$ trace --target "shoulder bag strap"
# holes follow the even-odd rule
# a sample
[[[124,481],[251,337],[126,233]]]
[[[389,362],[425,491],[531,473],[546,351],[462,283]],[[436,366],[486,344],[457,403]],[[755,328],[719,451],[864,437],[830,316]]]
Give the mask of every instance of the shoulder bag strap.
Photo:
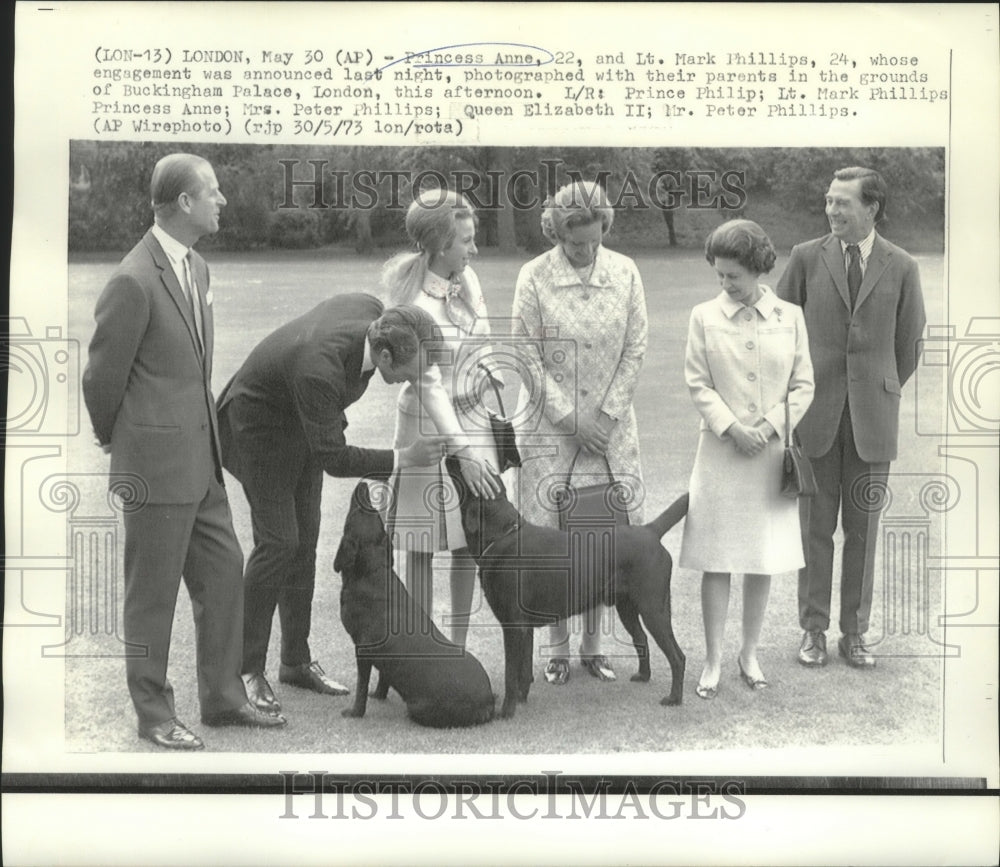
[[[481,361],[477,365],[485,374],[488,381],[492,388],[496,398],[501,418],[506,419],[506,415],[496,378],[489,369]]]

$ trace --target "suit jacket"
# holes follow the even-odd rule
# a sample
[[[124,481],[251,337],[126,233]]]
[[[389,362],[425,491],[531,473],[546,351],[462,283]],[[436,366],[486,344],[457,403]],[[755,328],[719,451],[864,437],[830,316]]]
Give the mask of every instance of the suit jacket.
[[[239,481],[282,487],[296,480],[287,478],[292,460],[311,457],[333,476],[388,476],[393,468],[393,450],[349,447],[344,434],[347,422],[344,411],[364,394],[369,380],[361,374],[368,326],[383,313],[383,305],[377,298],[360,293],[332,297],[302,316],[278,328],[257,345],[221,393],[218,403],[222,433],[223,464]]]
[[[804,311],[816,384],[814,400],[798,428],[805,452],[815,458],[828,452],[839,428],[845,400],[849,407],[857,451],[862,459],[871,463],[892,461],[897,455],[898,421],[901,388],[915,370],[925,318],[918,266],[909,254],[876,234],[854,310],[850,306],[844,257],[839,239],[831,235],[795,246],[776,290],[779,297],[800,305]]]
[[[216,412],[211,391],[211,363],[213,348],[213,315],[207,299],[210,271],[201,256],[192,251],[191,261],[201,306],[205,347],[201,355],[191,308],[162,247],[150,230],[122,261],[101,294],[95,310],[96,326],[82,383],[84,397],[98,441],[111,447],[111,474],[136,473],[146,481],[149,503],[194,503],[203,500],[213,474],[222,481]]]

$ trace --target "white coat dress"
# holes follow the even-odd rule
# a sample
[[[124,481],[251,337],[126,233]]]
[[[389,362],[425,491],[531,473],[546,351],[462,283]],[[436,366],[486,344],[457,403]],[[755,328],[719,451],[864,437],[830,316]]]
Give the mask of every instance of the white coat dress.
[[[693,309],[690,319],[685,362],[685,378],[693,401],[701,417],[699,442],[689,487],[690,503],[685,522],[679,566],[706,572],[777,574],[804,566],[797,501],[780,495],[780,478],[784,444],[786,399],[793,430],[813,399],[814,383],[804,318],[800,307],[778,299],[768,287],[762,285],[763,294],[754,306],[746,306],[723,293]],[[751,458],[739,453],[726,430],[735,422],[753,425],[764,419],[770,422],[779,436],[771,438],[764,450]]]
[[[467,443],[476,457],[497,466],[496,450],[485,408],[472,398],[473,384],[482,380],[475,364],[489,358],[489,320],[479,281],[472,269],[467,267],[463,273],[464,295],[475,318],[470,332],[466,333],[449,319],[444,297],[449,289],[449,281],[428,271],[424,281],[424,288],[411,303],[429,312],[441,329],[445,351],[437,357],[440,375]],[[387,528],[396,550],[431,552],[462,549],[467,545],[461,523],[457,493],[443,462],[435,466],[399,468],[394,474],[392,503],[387,516]],[[398,396],[394,448],[406,447],[420,437],[439,433],[421,405],[414,387],[407,382]]]

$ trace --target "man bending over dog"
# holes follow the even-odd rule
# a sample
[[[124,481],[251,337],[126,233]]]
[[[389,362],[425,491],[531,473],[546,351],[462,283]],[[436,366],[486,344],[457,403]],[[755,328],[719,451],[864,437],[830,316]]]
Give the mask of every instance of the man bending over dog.
[[[218,398],[223,464],[242,484],[251,508],[254,544],[245,572],[244,637],[242,675],[250,700],[259,708],[276,712],[280,706],[264,674],[274,612],[277,607],[281,625],[280,682],[325,694],[342,696],[350,690],[329,678],[310,652],[309,639],[323,476],[388,478],[395,467],[428,466],[440,460],[443,447],[453,454],[469,448],[435,366],[424,363],[427,345],[440,338],[432,317],[417,307],[401,306],[385,311],[380,300],[365,294],[346,294],[329,299],[266,337],[252,352]],[[412,382],[441,436],[423,438],[399,450],[366,448],[347,445],[345,409],[362,397],[376,368],[386,383]],[[470,488],[490,498],[499,488],[482,461],[463,453],[462,472]]]

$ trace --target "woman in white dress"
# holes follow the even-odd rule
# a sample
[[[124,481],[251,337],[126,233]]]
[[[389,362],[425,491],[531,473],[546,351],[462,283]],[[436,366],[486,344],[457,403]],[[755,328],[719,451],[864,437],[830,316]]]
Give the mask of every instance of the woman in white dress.
[[[595,183],[582,181],[564,186],[551,197],[542,212],[542,230],[554,248],[523,265],[517,281],[512,314],[515,328],[531,339],[521,344],[525,371],[537,370],[537,375],[523,380],[514,420],[523,464],[517,475],[520,512],[530,522],[544,526],[559,526],[552,493],[572,474],[572,484],[579,486],[606,482],[609,471],[627,492],[629,523],[643,523],[643,488],[636,418],[632,402],[647,345],[648,327],[643,283],[633,260],[602,245],[613,223],[614,211],[603,189]],[[630,637],[618,634],[615,649],[602,648],[602,619],[612,624],[612,613],[602,606],[584,616],[579,660],[589,674],[605,682],[616,678],[608,653],[635,656]],[[564,685],[570,677],[568,624],[562,620],[551,627],[545,680],[552,685]]]
[[[462,195],[434,188],[418,195],[406,214],[406,230],[416,249],[394,257],[383,267],[382,286],[388,291],[390,304],[413,304],[430,312],[442,331],[443,348],[438,365],[445,388],[451,398],[459,422],[476,457],[496,469],[497,457],[487,415],[479,405],[488,382],[479,364],[488,354],[489,325],[482,290],[469,261],[477,252],[475,236],[477,222],[474,211]],[[461,524],[457,493],[443,464],[430,468],[413,467],[399,470],[394,477],[394,495],[387,522],[396,549],[406,551],[406,583],[409,592],[432,617],[433,556],[436,551],[450,551],[451,640],[464,647],[475,588],[476,564],[469,554]],[[422,411],[415,389],[407,383],[399,393],[394,448],[406,446],[433,424]]]
[[[732,220],[715,229],[706,240],[706,259],[713,265],[722,290],[717,297],[694,307],[690,318],[684,373],[695,406],[701,415],[701,432],[689,489],[690,499],[679,565],[704,572],[701,593],[707,656],[696,691],[701,698],[714,699],[719,686],[731,573],[743,573],[742,645],[737,658],[739,674],[752,690],[768,686],[756,655],[772,576],[804,566],[797,501],[779,493],[787,408],[793,430],[813,400],[814,382],[804,319],[800,307],[780,300],[757,279],[773,267],[776,253],[765,232],[751,220]]]

